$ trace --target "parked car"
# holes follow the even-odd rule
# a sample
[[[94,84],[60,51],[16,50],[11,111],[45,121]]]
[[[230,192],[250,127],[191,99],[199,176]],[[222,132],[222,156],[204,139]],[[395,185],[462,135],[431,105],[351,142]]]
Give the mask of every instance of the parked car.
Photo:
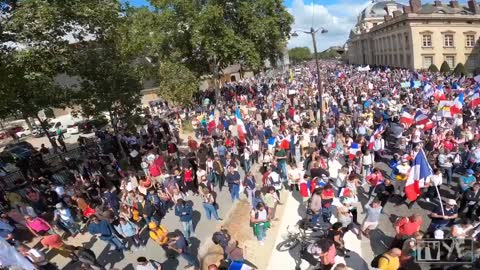
[[[65,131],[69,134],[76,134],[80,133],[80,129],[79,126],[83,123],[76,123],[72,125],[68,125],[67,127],[67,131]]]
[[[86,134],[88,133],[92,133],[93,128],[94,129],[98,130],[103,128],[108,124],[108,120],[103,118],[97,118],[95,119],[87,120],[80,125],[80,129],[82,133]]]
[[[34,154],[38,152],[31,144],[25,141],[23,142],[13,143],[6,145],[4,149],[0,154],[0,158],[3,160],[8,161],[18,159],[28,159]]]
[[[22,138],[32,134],[32,132],[27,128],[28,129],[21,128],[21,130],[20,130],[15,133],[18,138]]]

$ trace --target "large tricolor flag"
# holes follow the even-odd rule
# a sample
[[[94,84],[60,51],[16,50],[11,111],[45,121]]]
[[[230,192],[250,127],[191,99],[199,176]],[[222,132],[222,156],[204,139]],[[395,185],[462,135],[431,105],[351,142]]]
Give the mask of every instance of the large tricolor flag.
[[[361,151],[360,146],[358,143],[352,142],[349,151],[349,159],[352,160],[354,159],[357,153],[357,152]]]
[[[411,201],[415,201],[421,193],[421,189],[424,185],[425,181],[429,176],[433,174],[433,172],[424,152],[422,148],[417,154],[414,159],[412,167],[411,167],[409,175],[406,181],[405,188],[405,193],[407,198]]]
[[[414,118],[415,125],[425,125],[429,120],[429,119],[428,115],[427,115],[420,110],[418,110],[415,115]]]
[[[243,121],[241,115],[239,108],[237,107],[235,110],[235,116],[237,124],[237,130],[239,138],[242,143],[245,143],[246,139],[246,129]]]
[[[453,102],[453,104],[450,108],[450,111],[452,115],[453,115],[457,114],[462,113],[463,108],[464,104],[464,93],[462,92],[457,96]]]
[[[411,126],[414,122],[414,117],[409,113],[405,111],[401,114],[400,122],[409,126]]]
[[[439,85],[436,89],[433,95],[436,100],[439,101],[446,100],[445,92],[444,91],[443,86]]]

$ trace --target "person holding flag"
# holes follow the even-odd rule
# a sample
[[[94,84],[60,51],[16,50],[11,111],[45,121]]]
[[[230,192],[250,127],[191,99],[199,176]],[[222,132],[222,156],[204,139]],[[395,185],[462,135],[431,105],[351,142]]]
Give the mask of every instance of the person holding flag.
[[[425,182],[433,173],[432,169],[427,159],[423,149],[420,149],[417,153],[413,161],[413,163],[408,175],[405,185],[405,197],[411,202],[407,204],[410,209],[421,194],[421,188],[425,186]]]

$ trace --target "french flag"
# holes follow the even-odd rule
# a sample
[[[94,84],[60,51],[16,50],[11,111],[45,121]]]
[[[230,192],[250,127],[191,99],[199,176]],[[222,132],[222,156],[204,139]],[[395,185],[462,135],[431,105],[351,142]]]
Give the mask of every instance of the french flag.
[[[405,111],[401,114],[400,122],[409,126],[411,126],[414,122],[414,117],[409,113]]]
[[[245,143],[246,141],[246,129],[244,123],[242,119],[241,114],[238,107],[235,110],[235,116],[237,124],[237,130],[239,138],[242,143]]]
[[[418,198],[421,193],[421,189],[424,185],[425,180],[431,175],[433,174],[432,168],[428,162],[425,154],[422,148],[414,158],[413,165],[410,170],[410,172],[405,185],[405,192],[406,196],[410,201],[414,201]]]
[[[353,142],[350,147],[349,152],[349,159],[352,160],[354,159],[358,151],[359,152],[361,149],[359,144]]]
[[[474,108],[480,105],[480,96],[479,92],[477,92],[472,96],[471,100],[470,105],[471,108]]]
[[[444,91],[443,86],[438,86],[433,95],[436,100],[439,101],[446,100],[446,97]]]
[[[216,126],[215,118],[213,110],[209,115],[209,120],[207,128],[208,132],[211,133],[213,131]]]
[[[462,113],[463,108],[464,104],[464,93],[462,92],[456,97],[453,103],[453,104],[450,109],[450,113],[453,115],[457,114]]]
[[[418,125],[426,125],[430,119],[429,118],[426,114],[419,110],[418,110],[415,115],[414,120],[415,124]]]
[[[373,149],[375,141],[375,137],[378,135],[382,134],[384,130],[384,126],[382,123],[372,134],[370,137],[369,143],[368,145],[368,149],[371,150]]]

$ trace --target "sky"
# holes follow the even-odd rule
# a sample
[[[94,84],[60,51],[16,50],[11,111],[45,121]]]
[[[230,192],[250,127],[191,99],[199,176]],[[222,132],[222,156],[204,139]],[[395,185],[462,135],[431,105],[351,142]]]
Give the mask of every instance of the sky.
[[[294,17],[295,21],[291,28],[294,30],[309,30],[312,26],[316,29],[322,27],[328,30],[328,33],[317,36],[317,43],[318,51],[322,51],[332,46],[343,46],[347,39],[351,29],[356,23],[358,14],[373,1],[371,0],[284,0],[284,3],[288,10]],[[297,37],[292,37],[289,41],[288,48],[301,47],[309,47],[313,52],[313,45],[311,35],[300,33]],[[132,5],[141,6],[148,5],[148,0],[128,0]],[[408,0],[399,0],[398,2],[408,5]],[[422,3],[426,3],[433,2],[433,0],[423,0]],[[467,0],[460,0],[461,3],[465,4]],[[443,0],[444,5],[448,3],[448,0]]]

